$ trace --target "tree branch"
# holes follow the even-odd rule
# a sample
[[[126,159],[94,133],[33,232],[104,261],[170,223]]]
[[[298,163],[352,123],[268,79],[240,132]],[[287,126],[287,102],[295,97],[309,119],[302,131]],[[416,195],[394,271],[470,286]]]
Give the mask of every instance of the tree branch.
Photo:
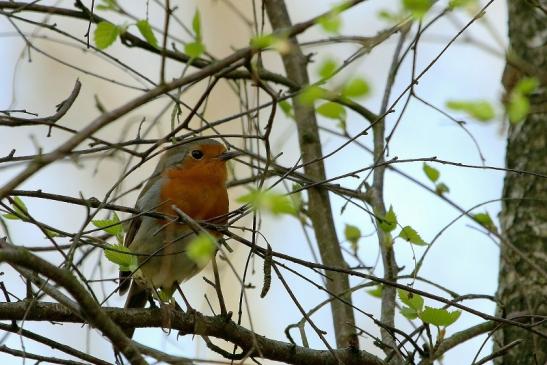
[[[55,266],[24,249],[14,247],[10,247],[4,242],[0,241],[2,247],[0,250],[0,262],[6,262],[13,266],[26,268],[42,274],[63,287],[73,296],[80,306],[82,313],[69,312],[79,318],[82,314],[89,322],[89,323],[101,331],[106,337],[110,339],[115,347],[121,351],[132,364],[141,365],[147,364],[138,350],[119,327],[107,316],[99,305],[89,294],[69,271],[61,269]],[[32,308],[39,304],[32,301]]]
[[[250,356],[262,356],[268,359],[296,365],[314,364],[331,365],[338,365],[337,361],[328,350],[315,350],[267,338],[256,334],[251,331],[228,320],[223,316],[205,316],[197,312],[186,313],[180,312],[175,312],[171,321],[171,329],[180,331],[180,334],[191,334],[214,337],[231,342],[245,350],[251,350]],[[29,307],[29,302],[23,301],[15,303],[0,303],[0,320],[20,320],[24,318],[28,321],[51,321],[67,323],[83,323],[81,318],[59,304],[39,302]],[[134,327],[138,328],[151,327],[164,328],[166,323],[163,323],[161,309],[140,309],[102,308],[102,312],[120,327]],[[382,360],[364,351],[357,351],[345,349],[334,350],[336,354],[345,365],[386,365]]]

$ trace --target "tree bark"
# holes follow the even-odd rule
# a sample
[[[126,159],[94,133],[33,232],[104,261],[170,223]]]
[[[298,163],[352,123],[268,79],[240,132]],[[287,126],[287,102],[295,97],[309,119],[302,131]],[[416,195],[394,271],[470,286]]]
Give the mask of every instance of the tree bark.
[[[323,264],[338,267],[346,267],[335,229],[331,206],[327,190],[311,187],[308,191],[309,216],[313,226]],[[322,150],[317,122],[313,106],[304,105],[294,98],[293,103],[300,148],[303,162],[306,164],[304,168],[305,174],[315,180],[320,181],[325,180],[325,171],[322,159]],[[338,348],[351,346],[358,348],[358,342],[355,330],[355,322],[352,306],[338,300],[332,300],[331,308],[337,345]],[[302,52],[295,38],[291,38],[291,52],[282,56],[284,67],[288,78],[294,81],[302,87],[310,83],[307,71],[307,58]],[[287,29],[292,25],[284,0],[266,0],[264,3],[269,20],[274,30]],[[342,297],[347,303],[351,303],[351,295],[348,277],[342,273],[326,272],[327,277],[326,286],[327,290]],[[311,160],[316,162],[308,164]]]
[[[547,86],[545,82],[545,70],[547,70],[547,39],[546,32],[547,18],[545,10],[540,9],[539,3],[525,0],[508,1],[510,50],[503,80],[507,95],[519,79],[524,76],[536,77],[541,84],[534,94],[530,96],[531,111],[526,120],[509,128],[506,155],[506,164],[508,168],[537,172],[547,174],[547,107]],[[508,242],[513,245],[541,267],[547,267],[547,207],[546,203],[547,179],[535,176],[508,173],[505,178],[503,194],[503,203],[500,218],[503,235]],[[547,316],[547,291],[546,278],[515,253],[509,245],[503,243],[501,251],[498,296],[500,303],[498,310],[499,314],[513,317],[532,315]],[[518,339],[525,340],[520,344],[495,361],[499,365],[529,365],[546,364],[547,340],[522,329],[511,326],[506,326],[495,333],[495,350]],[[547,327],[545,323],[536,326],[536,330],[544,332]],[[542,318],[523,318],[523,321],[540,322]]]

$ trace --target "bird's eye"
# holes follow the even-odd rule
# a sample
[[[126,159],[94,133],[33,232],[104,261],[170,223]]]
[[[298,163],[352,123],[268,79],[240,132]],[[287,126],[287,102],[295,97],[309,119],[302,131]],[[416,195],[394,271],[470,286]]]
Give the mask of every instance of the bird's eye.
[[[193,150],[191,153],[191,155],[194,159],[199,160],[203,158],[204,154],[201,150]]]

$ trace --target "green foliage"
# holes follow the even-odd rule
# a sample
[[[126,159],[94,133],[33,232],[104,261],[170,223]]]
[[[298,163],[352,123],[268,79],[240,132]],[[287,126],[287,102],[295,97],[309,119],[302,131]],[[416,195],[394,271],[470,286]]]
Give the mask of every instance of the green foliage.
[[[302,104],[310,106],[314,104],[315,101],[323,97],[327,94],[326,90],[318,86],[312,85],[308,85],[310,86],[305,87],[300,94],[299,93],[298,99]]]
[[[463,8],[475,5],[479,2],[476,0],[450,0],[449,3],[449,7],[450,9],[454,9]]]
[[[94,33],[94,39],[96,47],[100,49],[105,49],[114,43],[120,33],[121,28],[114,24],[104,21],[98,23]]]
[[[461,311],[457,310],[450,312],[446,309],[440,308],[434,308],[426,306],[424,310],[419,313],[419,316],[422,321],[426,323],[432,324],[439,327],[445,327],[449,326],[455,322],[461,316]]]
[[[351,79],[343,85],[341,92],[342,96],[349,98],[358,98],[363,97],[369,94],[370,90],[370,86],[364,79],[359,77],[356,77]]]
[[[494,223],[488,212],[484,212],[486,213],[478,213],[473,215],[473,219],[478,223],[489,230],[496,232],[497,228]]]
[[[402,4],[405,9],[410,12],[413,17],[417,19],[423,18],[433,5],[435,0],[402,0]]]
[[[338,120],[346,120],[346,112],[343,106],[337,103],[333,102],[327,102],[320,105],[316,110],[319,114],[325,117]]]
[[[101,3],[96,5],[95,8],[97,10],[116,10],[119,8],[116,0],[102,0]]]
[[[383,285],[379,284],[381,285],[377,285],[374,289],[367,290],[366,292],[372,296],[377,298],[381,298],[382,297],[383,289]]]
[[[416,230],[415,230],[410,226],[405,226],[401,231],[399,234],[399,237],[413,244],[418,245],[427,245],[427,244],[421,237]]]
[[[506,109],[509,120],[511,123],[516,124],[524,120],[528,114],[530,108],[530,104],[529,99],[525,96],[518,93],[514,93],[511,97],[509,102],[507,105]]]
[[[257,189],[251,189],[249,193],[239,197],[237,201],[241,203],[246,203],[251,205],[254,210],[267,211],[275,215],[288,214],[297,216],[298,210],[294,205],[292,199],[286,195],[273,192],[269,190],[266,191]]]
[[[387,233],[393,231],[397,226],[397,217],[394,211],[392,206],[390,206],[389,210],[383,218],[383,219],[379,221],[379,225],[382,230],[383,231]]]
[[[130,249],[120,244],[115,245],[108,245],[103,249],[105,257],[114,264],[118,265],[121,271],[129,271],[134,272],[138,267],[138,261],[136,255],[132,254]]]
[[[46,237],[51,238],[57,237],[61,235],[56,232],[48,229],[45,229],[45,231]]]
[[[450,312],[448,310],[440,308],[433,308],[426,305],[424,309],[424,299],[420,295],[400,289],[398,291],[399,299],[406,305],[399,311],[402,315],[411,320],[419,317],[423,322],[435,325],[441,327],[446,327],[454,323],[458,319],[462,312],[458,310]]]
[[[206,265],[213,256],[216,251],[216,242],[211,235],[205,233],[201,233],[192,240],[188,245],[186,249],[186,255],[195,262],[198,266],[202,267]]]
[[[259,50],[261,49],[272,48],[279,52],[279,53],[284,54],[289,51],[291,46],[287,39],[283,36],[279,36],[271,34],[263,34],[251,38],[250,42],[250,46],[255,49]]]
[[[250,46],[255,49],[264,49],[272,46],[278,39],[278,37],[277,37],[272,34],[262,34],[251,38],[250,42]]]
[[[398,289],[398,294],[399,298],[404,304],[413,309],[417,311],[421,311],[423,307],[424,303],[424,298],[419,295],[402,289]]]
[[[487,101],[481,100],[476,101],[448,101],[446,104],[447,108],[456,111],[462,111],[466,113],[471,117],[479,121],[483,121],[484,122],[492,120],[495,116],[495,111],[491,104]]]
[[[278,104],[281,109],[285,115],[286,116],[294,119],[294,115],[293,110],[291,103],[286,100],[283,100],[278,103]]]
[[[518,81],[513,90],[519,93],[521,93],[525,95],[528,95],[532,93],[538,88],[539,84],[539,82],[537,78],[533,77],[524,77]]]
[[[418,316],[418,314],[416,310],[412,308],[404,306],[400,310],[401,315],[402,315],[408,319],[411,320],[416,319]]]
[[[111,219],[99,220],[93,220],[92,223],[95,227],[100,228],[105,232],[112,235],[116,237],[119,243],[122,244],[123,242],[123,227],[115,211]]]
[[[426,163],[424,163],[423,166],[423,170],[426,175],[429,179],[430,181],[435,182],[437,181],[440,176],[440,174],[439,170],[433,167]]]
[[[186,44],[184,49],[186,54],[193,59],[198,58],[205,52],[206,48],[202,40],[202,34],[201,27],[200,14],[197,8],[193,17],[192,23],[192,27],[194,34],[194,41]]]
[[[399,299],[407,306],[401,307],[400,313],[408,319],[411,320],[417,318],[419,314],[423,307],[424,301],[420,295],[416,294],[400,289],[399,288],[398,293]]]
[[[205,45],[201,42],[196,42],[198,41],[194,42],[186,43],[185,48],[185,52],[189,57],[193,58],[197,58],[201,56],[205,51]]]
[[[518,82],[510,93],[508,101],[506,105],[506,111],[510,122],[515,124],[523,121],[529,113],[530,107],[529,95],[534,92],[539,85],[539,81],[535,78],[525,77]]]
[[[435,192],[439,195],[442,195],[449,192],[450,190],[448,186],[444,183],[440,182],[441,183],[436,184],[435,188]]]
[[[398,23],[404,20],[405,16],[405,14],[401,12],[395,13],[390,11],[390,10],[383,9],[378,12],[377,16],[381,19],[389,23]]]
[[[317,22],[320,26],[326,33],[335,34],[339,34],[342,24],[342,20],[338,10],[332,10],[332,11],[318,19]]]
[[[147,20],[143,19],[144,20],[139,20],[136,24],[138,29],[141,34],[149,44],[156,48],[159,48],[157,40],[154,34],[151,26]]]
[[[334,74],[338,67],[337,63],[334,59],[330,58],[326,58],[321,64],[318,70],[318,74],[322,79],[326,79],[330,78]]]
[[[22,217],[24,218],[28,217],[28,210],[26,206],[22,200],[18,197],[17,196],[13,197],[13,203],[11,203],[11,207],[16,214],[11,213],[3,214],[4,219],[15,220],[19,220],[21,216]]]
[[[440,172],[437,169],[426,163],[424,163],[423,166],[423,170],[426,175],[431,182],[435,183],[435,192],[439,195],[442,195],[449,192],[449,188],[445,183],[441,182],[436,183],[437,182],[440,176]]]
[[[345,239],[350,242],[353,252],[356,253],[358,249],[358,242],[361,237],[361,232],[359,228],[355,226],[350,224],[346,224],[345,227],[344,231]]]
[[[192,24],[192,28],[194,32],[195,38],[197,40],[201,41],[202,37],[201,28],[200,14],[199,9],[196,9],[196,10],[193,17]]]

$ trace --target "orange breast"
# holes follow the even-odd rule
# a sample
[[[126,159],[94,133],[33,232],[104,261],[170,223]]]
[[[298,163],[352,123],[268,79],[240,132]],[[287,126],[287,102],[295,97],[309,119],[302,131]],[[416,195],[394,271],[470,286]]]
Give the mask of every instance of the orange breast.
[[[211,166],[198,169],[171,168],[163,175],[167,178],[165,186],[161,189],[161,201],[165,202],[160,209],[163,213],[171,215],[177,215],[172,206],[173,204],[192,218],[196,220],[206,220],[225,215],[229,211],[227,190],[225,186],[226,176],[226,167],[221,163],[210,162]],[[225,219],[217,222],[218,223],[225,222]]]

